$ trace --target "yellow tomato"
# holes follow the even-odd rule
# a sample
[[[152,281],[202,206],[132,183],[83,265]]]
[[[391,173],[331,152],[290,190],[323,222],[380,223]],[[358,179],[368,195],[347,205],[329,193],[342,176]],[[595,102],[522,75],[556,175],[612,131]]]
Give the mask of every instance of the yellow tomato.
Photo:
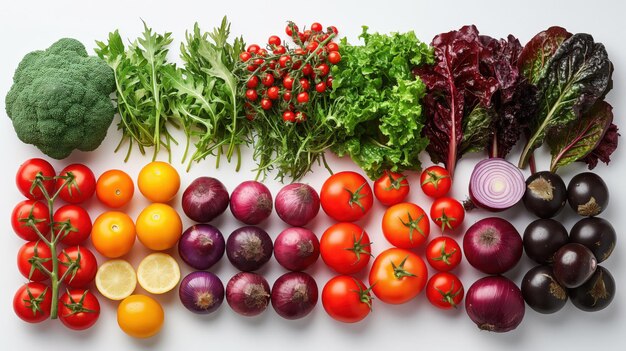
[[[130,176],[121,170],[109,170],[102,174],[98,179],[96,186],[96,195],[101,202],[107,206],[114,208],[118,208],[123,206],[129,202],[132,198],[134,193],[134,184]]]
[[[182,222],[178,213],[171,207],[167,205],[159,203],[148,205],[139,215],[136,222],[136,227],[137,235],[141,243],[148,248],[153,250],[160,251],[172,248],[178,241],[182,233]]]
[[[154,299],[150,297],[142,295],[131,295],[125,299],[119,304],[117,312],[117,318],[120,328],[127,334],[136,338],[147,338],[156,335],[160,330],[163,324],[164,318],[164,311],[160,304]]]
[[[135,226],[131,218],[124,213],[115,211],[110,211],[102,214],[94,221],[91,236],[92,242],[96,250],[102,255],[109,258],[118,258],[128,253],[131,249],[135,241]]]
[[[180,187],[180,177],[176,170],[169,164],[164,162],[156,161],[150,163],[143,167],[138,176],[138,186],[141,193],[148,199],[153,202],[167,202],[174,198]]]

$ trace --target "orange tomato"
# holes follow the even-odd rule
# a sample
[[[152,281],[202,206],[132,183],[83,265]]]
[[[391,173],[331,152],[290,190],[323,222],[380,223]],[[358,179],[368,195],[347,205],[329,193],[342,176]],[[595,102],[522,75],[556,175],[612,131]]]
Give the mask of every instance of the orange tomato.
[[[136,224],[137,235],[141,243],[149,249],[159,251],[170,249],[177,243],[182,233],[182,221],[178,213],[171,207],[167,205],[159,203],[155,203],[148,206],[140,213],[137,219]]]
[[[428,276],[427,268],[424,262],[419,256],[412,252],[407,250],[395,248],[391,248],[383,252],[377,256],[372,266],[369,276],[369,283],[378,299],[386,303],[393,304],[401,304],[409,301],[419,294],[424,288],[426,284]]]
[[[92,242],[96,250],[102,255],[109,258],[118,258],[128,253],[131,249],[135,241],[135,226],[131,218],[124,213],[115,211],[110,211],[102,214],[94,221],[91,236]]]
[[[417,247],[423,244],[426,240],[430,232],[430,225],[428,217],[422,208],[415,204],[406,202],[391,206],[386,211],[383,217],[382,224],[382,230],[385,237],[392,245],[405,249],[409,249]]]
[[[167,202],[174,198],[180,187],[180,177],[176,170],[169,164],[164,162],[156,161],[150,163],[143,167],[138,176],[138,186],[141,193],[148,199],[153,202],[158,202],[162,203]]]
[[[154,299],[150,297],[142,295],[131,295],[122,301],[119,305],[117,311],[117,319],[119,327],[127,334],[136,338],[147,338],[156,335],[160,330],[164,321],[164,311],[160,304]]]
[[[114,169],[115,170],[109,170],[105,172],[98,178],[96,186],[96,194],[98,199],[105,205],[114,208],[118,208],[124,206],[132,199],[134,192],[134,184],[130,176],[123,171]]]

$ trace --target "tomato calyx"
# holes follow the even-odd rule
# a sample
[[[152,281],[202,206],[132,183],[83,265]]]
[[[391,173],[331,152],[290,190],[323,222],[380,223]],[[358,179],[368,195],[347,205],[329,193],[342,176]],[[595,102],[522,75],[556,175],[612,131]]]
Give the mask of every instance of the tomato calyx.
[[[48,287],[45,288],[43,292],[36,297],[33,294],[30,289],[31,288],[27,286],[26,291],[28,295],[28,299],[23,299],[24,304],[25,302],[25,307],[29,308],[35,316],[37,312],[44,312],[41,307],[41,305],[44,301],[46,295],[48,291]]]
[[[439,221],[441,224],[441,229],[443,233],[447,227],[450,230],[454,229],[454,228],[451,223],[457,221],[457,218],[451,217],[445,214],[445,209],[442,209],[442,215],[439,217],[435,218],[435,221]]]
[[[440,175],[438,174],[434,171],[427,171],[427,173],[428,177],[420,184],[423,186],[428,184],[432,184],[435,190],[438,190],[439,183],[441,179],[450,178],[450,176],[448,175]]]
[[[408,183],[403,183],[403,181],[408,178],[406,176],[402,176],[396,179],[394,179],[391,173],[392,172],[386,172],[390,182],[390,185],[386,187],[385,188],[386,191],[397,190],[399,190],[401,187],[408,186]]]
[[[432,258],[433,261],[441,261],[448,265],[451,265],[450,258],[458,251],[454,248],[450,253],[446,253],[445,248],[446,243],[445,239],[442,243],[440,251],[440,256]]]
[[[370,247],[372,243],[373,242],[366,243],[362,243],[363,238],[364,234],[364,231],[362,231],[359,238],[357,239],[353,232],[353,246],[348,248],[345,248],[345,250],[352,251],[356,255],[356,259],[353,263],[353,265],[358,263],[359,261],[360,263],[360,258],[361,254],[365,254],[369,256],[373,256],[370,251],[365,250],[366,247]]]
[[[409,238],[411,243],[413,243],[413,237],[414,231],[416,231],[425,238],[426,236],[423,231],[419,226],[419,224],[424,217],[425,216],[423,213],[418,217],[415,219],[413,219],[409,211],[407,214],[408,219],[406,222],[401,218],[399,217],[400,222],[406,227],[409,229]]]
[[[54,223],[55,230],[56,229],[58,229],[57,237],[61,240],[62,240],[68,235],[72,232],[79,232],[78,228],[74,227],[71,223],[70,219],[67,219],[63,221],[58,221]]]
[[[391,263],[393,270],[394,277],[397,279],[401,279],[405,277],[416,277],[416,275],[404,269],[404,266],[409,256],[407,255],[400,263],[400,264],[396,266],[392,259]]]
[[[362,194],[361,192],[364,187],[367,183],[365,183],[365,182],[361,185],[353,192],[346,188],[343,189],[348,192],[350,194],[350,198],[348,202],[351,208],[355,205],[359,206],[362,211],[363,212],[367,212],[366,211],[360,200],[364,197],[368,196],[366,195],[368,194]]]
[[[37,241],[33,249],[33,256],[27,260],[31,266],[28,278],[30,281],[32,277],[36,270],[39,270],[50,277],[51,273],[43,264],[53,259],[51,257],[45,258],[40,257],[38,251],[38,247],[41,241]]]
[[[71,276],[68,283],[71,283],[80,268],[80,264],[82,256],[80,250],[77,250],[77,254],[76,259],[72,259],[65,251],[62,252],[64,256],[67,260],[67,262],[59,262],[63,265],[67,267],[67,270],[59,280],[62,281],[69,275]]]
[[[376,283],[372,284],[369,288],[363,289],[360,284],[359,281],[354,278],[352,278],[358,287],[358,290],[351,290],[356,293],[357,293],[359,297],[359,301],[362,303],[365,303],[368,307],[371,312],[372,310],[372,303],[373,299],[370,293],[372,289]]]
[[[435,288],[437,292],[441,295],[442,299],[442,301],[447,303],[451,306],[455,308],[457,308],[457,304],[454,302],[454,298],[460,294],[462,290],[462,288],[460,288],[455,291],[453,290],[455,289],[454,284],[454,280],[453,282],[452,280],[451,285],[449,290],[445,292],[438,288]]]
[[[69,303],[63,303],[66,308],[70,311],[70,312],[62,317],[67,317],[79,313],[96,313],[97,311],[89,309],[84,307],[84,301],[86,296],[89,291],[85,289],[79,301],[75,301],[72,295],[68,289],[66,289],[66,293],[70,301]]]

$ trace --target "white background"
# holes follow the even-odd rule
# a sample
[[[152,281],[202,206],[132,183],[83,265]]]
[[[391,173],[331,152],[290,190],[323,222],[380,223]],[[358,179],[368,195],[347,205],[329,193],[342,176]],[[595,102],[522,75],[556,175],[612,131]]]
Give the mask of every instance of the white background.
[[[463,308],[454,311],[440,311],[429,305],[423,293],[408,304],[393,306],[375,301],[373,314],[357,325],[341,324],[330,319],[319,304],[311,315],[299,321],[282,320],[271,308],[258,318],[244,318],[232,312],[226,303],[213,315],[197,317],[183,308],[175,291],[157,298],[165,307],[166,321],[161,333],[150,340],[136,340],[126,336],[117,326],[115,313],[117,304],[99,296],[103,311],[96,326],[85,332],[70,332],[57,321],[48,321],[38,325],[26,325],[13,314],[11,303],[14,292],[25,280],[17,270],[14,259],[22,241],[10,230],[10,211],[21,198],[14,185],[14,175],[20,163],[29,158],[43,156],[36,148],[19,142],[2,107],[0,114],[0,137],[2,158],[0,216],[0,341],[2,350],[47,349],[79,350],[174,349],[196,348],[241,350],[245,348],[306,350],[329,349],[417,349],[544,350],[549,349],[578,350],[616,348],[625,339],[626,313],[624,287],[624,241],[621,235],[626,224],[623,178],[626,160],[623,144],[617,151],[610,166],[599,165],[597,172],[603,176],[612,191],[610,207],[601,215],[613,223],[619,237],[615,253],[604,265],[612,272],[617,282],[618,292],[612,305],[600,313],[579,312],[570,303],[557,314],[546,316],[527,308],[525,319],[518,329],[505,335],[479,331],[467,317]],[[142,32],[141,18],[158,32],[171,31],[176,40],[170,56],[178,61],[178,42],[197,20],[205,31],[218,24],[225,13],[231,21],[234,34],[243,34],[247,42],[263,44],[270,34],[282,35],[286,21],[290,19],[302,27],[318,20],[324,25],[334,25],[355,44],[363,24],[379,32],[415,30],[419,38],[428,43],[438,33],[455,29],[465,24],[476,24],[483,34],[499,38],[513,32],[524,44],[536,33],[552,25],[562,25],[572,32],[588,32],[605,45],[615,66],[614,89],[607,99],[613,104],[617,123],[626,129],[624,101],[626,49],[624,45],[623,18],[626,7],[619,1],[525,1],[521,2],[483,1],[474,4],[467,1],[347,1],[336,4],[329,1],[302,2],[234,1],[203,2],[167,1],[44,1],[22,1],[2,1],[0,7],[1,51],[0,60],[0,97],[4,107],[4,97],[10,86],[13,71],[24,54],[35,49],[43,49],[61,37],[74,37],[85,43],[91,53],[96,39],[102,40],[117,27],[124,38],[135,38]],[[112,153],[120,135],[113,124],[103,145],[93,153],[74,153],[68,160],[52,162],[57,170],[72,162],[85,162],[98,175],[110,168],[121,168],[135,178],[141,166],[150,160],[135,150],[129,163],[122,162],[125,155]],[[232,166],[225,163],[216,171],[212,159],[196,165],[186,174],[180,164],[183,188],[199,175],[219,177],[231,191],[240,182],[253,177],[250,155],[245,153],[243,170],[236,174]],[[362,222],[373,239],[375,255],[389,246],[379,230],[383,207],[376,203],[370,216]],[[453,195],[461,200],[466,196],[467,182],[473,165],[480,159],[480,155],[463,159],[457,170]],[[522,232],[532,218],[519,206],[503,214]],[[481,275],[465,262],[458,270],[466,289]],[[261,272],[271,284],[284,271],[273,258]],[[413,188],[409,199],[426,208],[431,204],[419,190],[415,174],[410,174]],[[310,271],[321,287],[332,275],[320,260]],[[239,225],[228,212],[215,222],[226,236]],[[286,226],[273,214],[263,225],[273,238]],[[235,272],[225,257],[213,270],[226,282]],[[328,175],[324,169],[318,168],[304,179],[318,189]],[[526,257],[509,275],[517,284],[532,265]],[[133,219],[148,202],[137,192],[128,210]],[[352,162],[329,156],[333,170],[358,170]],[[312,226],[319,236],[330,222],[322,212]],[[128,258],[135,265],[147,252],[138,243]],[[569,229],[577,217],[567,207],[559,217]],[[562,170],[566,182],[584,167],[577,165]],[[93,219],[104,210],[94,199],[88,205]],[[491,214],[477,210],[467,218],[466,225]],[[548,160],[546,153],[538,153],[539,169],[547,168]],[[279,183],[268,179],[267,184],[274,194],[280,189]],[[173,159],[180,160],[180,148]],[[173,204],[180,209],[178,198]],[[438,235],[436,227],[430,236]],[[190,270],[182,265],[185,274]]]

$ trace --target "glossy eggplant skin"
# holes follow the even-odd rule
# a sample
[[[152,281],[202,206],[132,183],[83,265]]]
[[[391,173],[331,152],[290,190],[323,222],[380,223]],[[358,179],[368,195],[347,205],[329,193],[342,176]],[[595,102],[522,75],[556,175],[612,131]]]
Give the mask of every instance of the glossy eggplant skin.
[[[567,193],[568,203],[575,212],[582,216],[596,216],[606,209],[609,202],[609,192],[606,184],[601,177],[594,173],[588,172],[584,172],[573,177],[567,188]]]
[[[572,302],[576,307],[584,311],[591,312],[599,311],[607,307],[612,301],[615,295],[616,288],[614,279],[609,271],[602,266],[598,266],[595,272],[589,280],[584,284],[577,288],[568,290]]]
[[[591,217],[587,218],[583,218],[574,225],[570,231],[570,241],[582,244],[589,248],[595,256],[598,263],[605,261],[611,254],[616,244],[617,236],[614,228],[607,220],[596,217]]]
[[[559,175],[548,171],[544,171],[533,174],[527,178],[525,192],[523,198],[523,202],[527,210],[532,213],[541,218],[551,218],[557,215],[564,207],[567,199],[567,191],[565,183]]]
[[[576,288],[584,284],[592,276],[596,269],[597,265],[596,258],[590,250],[582,244],[574,243],[568,243],[558,250],[554,257],[554,264],[553,268],[554,276],[561,285],[567,288]]]
[[[553,273],[552,267],[547,265],[538,265],[527,272],[522,281],[521,290],[524,299],[529,307],[538,312],[544,314],[552,314],[562,309],[565,305],[568,299],[568,290],[558,283]]]
[[[529,224],[525,230],[523,236],[523,240],[524,250],[529,258],[540,264],[548,264],[554,262],[554,255],[561,247],[569,242],[568,232],[561,223],[552,219],[537,219]]]

